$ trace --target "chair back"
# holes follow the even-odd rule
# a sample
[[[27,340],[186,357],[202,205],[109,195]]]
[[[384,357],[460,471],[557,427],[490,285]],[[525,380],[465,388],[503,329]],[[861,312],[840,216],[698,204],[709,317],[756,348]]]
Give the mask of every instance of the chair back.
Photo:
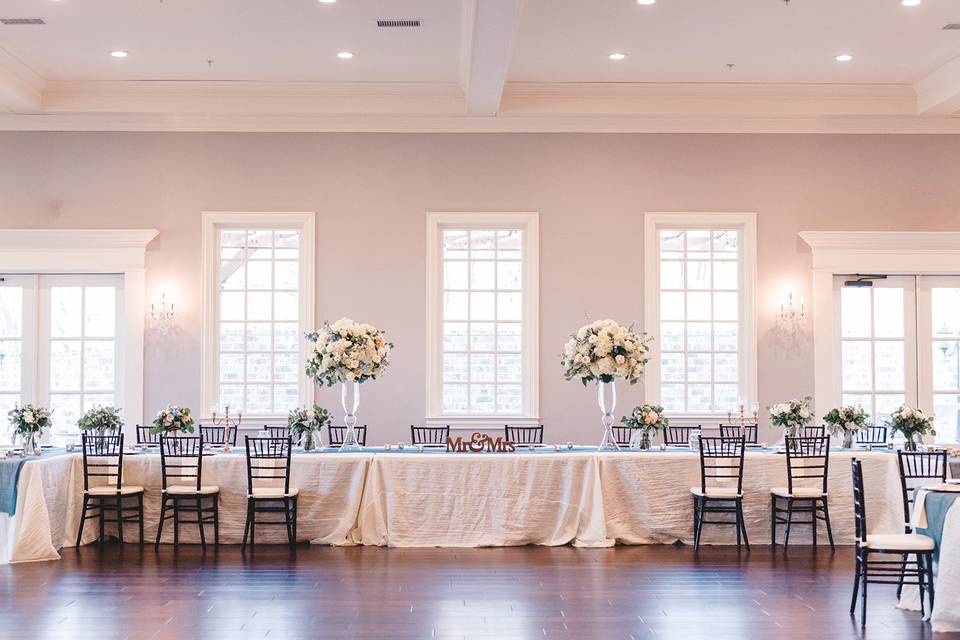
[[[737,480],[737,494],[742,493],[745,441],[743,436],[729,438],[712,436],[706,437],[702,435],[698,437],[701,475],[701,490],[705,495],[709,487],[715,487],[725,482],[729,482],[735,475]]]
[[[758,425],[752,424],[747,424],[742,427],[739,425],[731,425],[719,424],[721,437],[733,437],[744,436],[746,444],[758,444]]]
[[[439,426],[417,426],[411,425],[411,441],[413,445],[426,444],[445,444],[449,435],[449,425]]]
[[[152,433],[152,425],[136,425],[136,440],[137,444],[159,444],[159,440],[160,434]]]
[[[284,494],[289,493],[292,444],[291,438],[256,438],[245,435],[245,444],[247,457],[248,494],[253,495],[255,488],[277,488],[282,483]]]
[[[855,533],[857,544],[866,539],[868,531],[866,517],[866,504],[864,492],[862,468],[862,462],[854,457],[851,461],[855,526]]]
[[[203,436],[183,437],[173,437],[161,435],[160,440],[161,466],[162,486],[164,490],[173,485],[187,485],[194,486],[198,493],[201,487],[202,470]]]
[[[506,441],[518,444],[543,444],[544,425],[532,426],[518,426],[504,425],[504,436]]]
[[[668,426],[664,433],[664,443],[667,445],[688,445],[691,432],[696,429],[701,429],[700,425],[690,425],[686,426]]]
[[[347,426],[328,425],[328,442],[331,447],[342,445],[347,430]],[[359,425],[354,428],[357,441],[360,446],[366,446],[367,425]]]
[[[789,437],[785,437],[786,445],[786,451],[788,490],[793,495],[794,486],[803,487],[809,487],[813,484],[818,484],[823,493],[827,494],[830,442],[830,436],[814,437]]]
[[[888,436],[888,428],[885,426],[868,426],[865,430],[857,432],[855,441],[859,444],[882,445],[886,445]]]
[[[227,433],[228,429],[222,425],[200,425],[200,433],[205,442],[215,445],[223,445],[227,443],[228,438],[231,446],[236,446],[237,436],[237,429],[234,425],[229,428],[229,434]]]
[[[270,438],[282,438],[291,436],[291,429],[289,426],[279,425],[264,425],[263,430],[268,433]]]
[[[115,435],[97,435],[82,433],[82,456],[84,479],[84,490],[90,490],[90,478],[105,478],[104,482],[96,482],[97,486],[103,484],[117,487],[118,493],[122,484],[123,462],[123,434]]]
[[[898,454],[898,464],[901,482],[902,496],[905,522],[908,529],[914,500],[914,489],[927,484],[932,484],[930,480],[937,480],[941,483],[946,482],[947,468],[947,450],[942,450],[919,452],[910,452],[900,450]]]
[[[611,427],[615,441],[618,446],[627,446],[630,444],[634,430],[638,427],[634,427],[622,425],[614,425]]]
[[[806,426],[802,428],[799,432],[799,437],[810,438],[823,437],[826,433],[826,427],[821,425],[822,426]]]

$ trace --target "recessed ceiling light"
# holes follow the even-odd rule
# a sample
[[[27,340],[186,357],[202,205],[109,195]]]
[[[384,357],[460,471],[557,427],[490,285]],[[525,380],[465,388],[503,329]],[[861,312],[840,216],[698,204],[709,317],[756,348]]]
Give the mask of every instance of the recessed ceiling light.
[[[337,52],[337,57],[341,59],[350,59],[355,56],[354,55],[354,54],[348,51],[342,51],[338,53]]]
[[[336,0],[318,0],[320,3],[325,4],[332,4],[336,2]]]
[[[610,53],[608,57],[609,57],[609,59],[617,61],[625,59],[627,57],[626,54],[622,53],[614,52],[616,53]]]
[[[129,55],[127,51],[119,50],[115,50],[110,52],[110,55],[115,58],[124,58],[128,56]]]
[[[835,56],[835,60],[839,62],[848,62],[852,60],[853,56],[850,54],[839,54]]]
[[[901,4],[904,6],[908,7],[912,7],[917,6],[921,4],[921,0],[901,0]]]
[[[637,0],[637,4],[647,6],[655,4],[656,0]]]

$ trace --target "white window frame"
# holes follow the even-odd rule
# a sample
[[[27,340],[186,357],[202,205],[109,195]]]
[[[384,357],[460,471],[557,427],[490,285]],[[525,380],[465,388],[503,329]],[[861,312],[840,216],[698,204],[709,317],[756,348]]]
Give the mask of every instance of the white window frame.
[[[314,330],[315,278],[315,212],[202,212],[202,318],[201,363],[202,374],[201,411],[198,415],[211,418],[210,406],[219,404],[219,268],[220,264],[219,231],[226,228],[273,228],[300,229],[299,310],[301,330],[307,332]],[[314,396],[313,385],[303,369],[309,355],[309,345],[304,338],[300,341],[299,356],[301,371],[298,380],[299,404],[311,403]],[[256,421],[286,420],[286,411],[281,414],[249,414],[249,418]]]
[[[935,276],[960,274],[960,232],[888,232],[866,231],[805,231],[798,234],[812,249],[815,408],[822,412],[840,403],[841,372],[836,364],[839,360],[839,328],[836,323],[838,298],[834,295],[834,276],[852,273]],[[928,374],[918,367],[918,407],[932,414],[932,395]],[[924,349],[927,341],[923,333],[917,332],[918,349]],[[918,323],[923,320],[918,310]]]
[[[479,426],[510,424],[539,424],[539,212],[426,212],[426,332],[427,354],[426,379],[426,424],[448,424],[453,428],[469,429]],[[523,311],[521,319],[523,336],[522,365],[524,373],[522,381],[522,411],[516,415],[444,415],[442,409],[442,295],[443,279],[442,256],[442,230],[451,228],[518,229],[523,230]]]
[[[738,382],[746,407],[751,407],[758,401],[757,382],[756,278],[756,262],[757,248],[756,213],[700,212],[646,212],[644,218],[644,330],[655,338],[651,344],[650,360],[644,372],[644,398],[647,403],[660,405],[660,392],[661,376],[659,350],[660,306],[660,253],[659,230],[664,229],[731,229],[739,231],[739,267],[740,290],[738,316],[738,365],[740,376]],[[725,418],[728,410],[733,411],[735,406],[708,412],[672,412],[670,418],[683,421],[716,420]]]
[[[128,433],[132,435],[134,425],[143,422],[145,295],[145,262],[146,246],[160,233],[155,229],[5,229],[0,234],[0,274],[122,274],[122,326],[117,327],[119,359],[116,363],[120,382],[115,395],[117,406],[121,408]],[[36,393],[40,384],[35,380],[30,393]]]

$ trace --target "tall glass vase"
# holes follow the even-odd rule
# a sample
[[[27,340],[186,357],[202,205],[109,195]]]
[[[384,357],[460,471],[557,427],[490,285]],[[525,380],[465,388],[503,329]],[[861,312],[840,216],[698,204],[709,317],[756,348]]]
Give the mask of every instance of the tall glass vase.
[[[616,390],[614,381],[606,382],[598,381],[597,392],[598,404],[602,412],[602,416],[601,420],[604,430],[603,438],[597,450],[600,451],[618,451],[620,450],[612,431],[612,426],[614,422],[614,412],[616,405]]]
[[[353,381],[341,383],[341,401],[343,409],[345,413],[344,421],[346,429],[340,451],[361,451],[362,449],[358,442],[355,429],[357,421],[356,414],[359,404],[359,394],[360,382]]]

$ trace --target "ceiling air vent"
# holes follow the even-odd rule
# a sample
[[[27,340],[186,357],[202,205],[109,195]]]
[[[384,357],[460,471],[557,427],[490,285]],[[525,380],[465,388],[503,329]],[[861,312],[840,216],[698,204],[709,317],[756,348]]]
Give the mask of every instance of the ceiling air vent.
[[[43,25],[47,23],[41,18],[0,18],[0,22],[4,25]]]
[[[960,30],[960,23],[949,23],[942,27],[943,30]]]
[[[395,27],[408,28],[416,28],[421,26],[421,22],[419,19],[391,20],[379,19],[381,20],[377,20],[377,26],[381,28],[391,28]]]

